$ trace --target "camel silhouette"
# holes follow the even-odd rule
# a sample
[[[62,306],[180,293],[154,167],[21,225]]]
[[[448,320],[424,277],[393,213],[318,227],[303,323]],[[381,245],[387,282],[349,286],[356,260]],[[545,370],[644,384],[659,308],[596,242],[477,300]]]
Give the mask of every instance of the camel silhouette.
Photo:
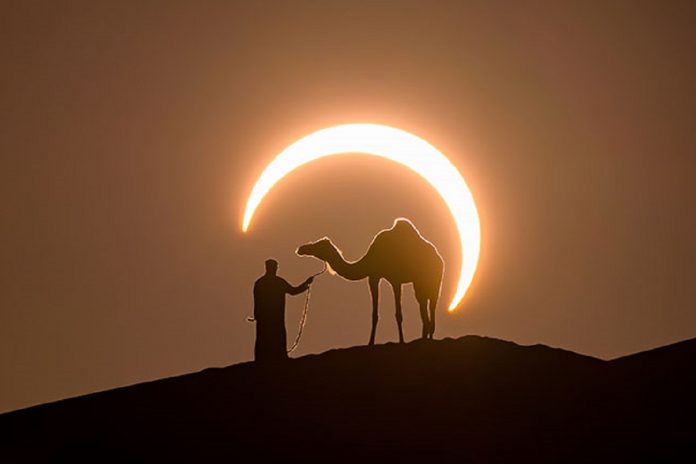
[[[404,342],[402,326],[401,285],[408,283],[413,283],[416,298],[419,304],[422,323],[422,338],[432,338],[435,330],[435,315],[441,287],[444,265],[443,261],[435,246],[423,237],[410,220],[398,217],[390,229],[381,230],[373,239],[365,255],[355,262],[349,262],[344,259],[340,250],[326,237],[299,247],[295,252],[301,256],[311,256],[326,262],[334,271],[347,280],[361,280],[367,277],[372,301],[372,326],[369,345],[374,345],[376,328],[378,320],[379,282],[383,277],[392,285],[395,301],[395,315],[398,327],[400,344]]]

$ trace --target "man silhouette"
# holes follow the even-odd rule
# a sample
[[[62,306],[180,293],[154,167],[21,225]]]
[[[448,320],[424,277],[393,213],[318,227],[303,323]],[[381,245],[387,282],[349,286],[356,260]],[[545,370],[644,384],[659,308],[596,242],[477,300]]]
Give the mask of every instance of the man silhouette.
[[[277,276],[278,262],[272,259],[265,260],[266,273],[255,282],[253,291],[254,297],[254,317],[256,325],[255,360],[264,362],[269,361],[275,361],[287,359],[287,347],[285,323],[285,294],[296,295],[307,290],[314,277],[310,277],[297,287],[292,286],[284,279]]]

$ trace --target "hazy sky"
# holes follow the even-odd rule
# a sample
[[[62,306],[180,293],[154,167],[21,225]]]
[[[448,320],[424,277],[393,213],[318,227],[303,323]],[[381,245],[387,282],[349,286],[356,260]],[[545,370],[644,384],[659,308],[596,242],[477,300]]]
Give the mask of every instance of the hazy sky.
[[[252,311],[252,286],[268,256],[280,260],[280,274],[295,284],[322,267],[317,261],[292,254],[298,245],[328,234],[351,260],[362,256],[374,234],[400,216],[409,216],[447,261],[436,338],[481,334],[526,344],[543,343],[607,359],[696,336],[696,181],[696,88],[693,2],[423,2],[350,0],[298,2],[4,2],[0,19],[0,224],[0,411],[252,359],[254,327],[244,320]],[[348,155],[317,162],[297,171],[271,192],[257,213],[250,236],[239,231],[245,198],[264,166],[289,143],[317,129],[346,122],[375,122],[402,128],[429,140],[453,161],[469,183],[481,214],[482,245],[479,269],[461,310],[451,315],[444,312],[459,271],[457,236],[443,201],[420,177],[395,164],[367,156]],[[313,288],[308,325],[297,355],[367,343],[371,320],[367,284],[322,275]],[[397,340],[391,291],[384,286],[378,342]],[[411,290],[404,293],[405,335],[410,340],[420,335],[420,320]],[[293,340],[304,297],[288,298],[288,339]]]

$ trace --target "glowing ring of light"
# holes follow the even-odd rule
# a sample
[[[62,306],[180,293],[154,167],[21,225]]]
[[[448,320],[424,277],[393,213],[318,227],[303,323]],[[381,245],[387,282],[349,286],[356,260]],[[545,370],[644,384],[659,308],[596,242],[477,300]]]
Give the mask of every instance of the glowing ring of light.
[[[378,124],[346,124],[323,129],[303,137],[286,148],[267,166],[253,187],[247,202],[243,220],[242,231],[247,231],[256,210],[265,196],[274,185],[297,168],[312,161],[329,156],[344,153],[362,153],[382,157],[406,166],[427,180],[446,203],[457,227],[461,244],[461,258],[462,266],[455,294],[449,306],[450,312],[459,305],[472,281],[477,266],[480,249],[480,222],[473,197],[465,181],[457,169],[441,152],[424,140],[406,131]]]

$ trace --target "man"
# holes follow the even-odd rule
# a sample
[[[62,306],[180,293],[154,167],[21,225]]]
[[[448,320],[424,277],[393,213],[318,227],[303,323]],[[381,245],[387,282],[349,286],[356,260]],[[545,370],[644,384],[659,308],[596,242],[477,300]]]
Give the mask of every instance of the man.
[[[307,278],[301,285],[294,287],[285,280],[277,275],[278,263],[273,258],[265,261],[266,273],[255,282],[254,289],[254,317],[256,325],[255,360],[264,362],[282,360],[287,359],[287,347],[285,323],[285,294],[296,295],[307,290],[314,277]]]

